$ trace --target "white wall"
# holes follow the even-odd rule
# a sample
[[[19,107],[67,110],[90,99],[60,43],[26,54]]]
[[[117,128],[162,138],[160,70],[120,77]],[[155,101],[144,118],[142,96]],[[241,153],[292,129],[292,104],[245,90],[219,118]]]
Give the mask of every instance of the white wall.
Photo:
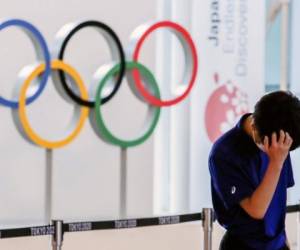
[[[120,152],[119,148],[109,145],[98,139],[95,135],[87,121],[79,136],[68,146],[54,151],[53,187],[53,218],[59,218],[69,221],[116,218],[119,214],[119,196]],[[45,210],[45,150],[27,143],[18,133],[13,123],[10,109],[0,106],[0,167],[1,171],[0,180],[0,227],[20,226],[46,223]],[[90,19],[102,21],[111,26],[120,37],[125,48],[128,44],[130,33],[139,25],[156,17],[156,2],[134,0],[118,1],[90,0],[82,1],[78,0],[50,1],[46,0],[8,1],[1,1],[0,18],[12,17],[24,19],[33,23],[44,35],[50,48],[53,44],[55,35],[62,25],[71,21]],[[153,191],[153,167],[152,152],[153,145],[152,138],[142,145],[128,150],[128,216],[152,215]],[[20,69],[26,65],[35,62],[35,55],[31,42],[22,32],[15,28],[10,28],[0,32],[0,94],[5,97],[10,97]],[[53,138],[66,128],[74,108],[60,97],[49,80],[46,89],[37,101],[28,107],[28,111],[31,123],[36,130],[46,138]],[[78,33],[76,38],[72,40],[68,48],[65,61],[72,65],[80,73],[88,87],[93,73],[104,63],[110,62],[108,47],[103,38],[95,31],[87,29]],[[106,121],[114,132],[124,137],[134,136],[144,120],[146,105],[137,100],[129,91],[128,85],[124,83],[119,93],[104,109]],[[147,41],[142,54],[142,61],[153,70],[154,58],[154,37]]]
[[[290,67],[290,88],[292,92],[296,94],[299,99],[300,95],[300,85],[299,62],[299,55],[300,51],[299,46],[300,38],[300,34],[298,26],[300,20],[299,13],[300,9],[300,5],[299,1],[291,1],[291,7],[290,11],[291,17],[291,22],[290,49],[290,55],[289,59]],[[300,199],[300,170],[299,166],[300,152],[299,148],[292,153],[292,160],[294,168],[293,167],[295,181],[295,185],[290,193],[290,203],[294,204],[295,203],[299,203]]]

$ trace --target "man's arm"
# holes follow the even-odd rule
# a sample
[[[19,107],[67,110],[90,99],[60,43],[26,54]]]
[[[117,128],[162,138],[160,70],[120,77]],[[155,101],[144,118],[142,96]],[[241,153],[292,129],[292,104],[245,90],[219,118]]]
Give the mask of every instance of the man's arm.
[[[262,181],[255,191],[254,192],[251,197],[248,197],[244,199],[240,202],[240,206],[252,217],[256,219],[260,219],[264,218],[264,216],[268,208],[274,194],[280,175],[280,171],[275,169],[272,165],[275,164],[270,162],[268,168]]]
[[[263,146],[259,145],[262,150],[268,155],[269,159],[269,164],[263,179],[260,184],[250,197],[245,198],[240,202],[240,206],[252,217],[256,219],[260,219],[264,218],[266,212],[269,206],[277,186],[281,171],[285,160],[288,154],[293,141],[289,134],[282,131],[280,131],[280,137],[278,141],[277,140],[276,132],[272,134],[272,143],[269,145],[268,137],[265,136]]]

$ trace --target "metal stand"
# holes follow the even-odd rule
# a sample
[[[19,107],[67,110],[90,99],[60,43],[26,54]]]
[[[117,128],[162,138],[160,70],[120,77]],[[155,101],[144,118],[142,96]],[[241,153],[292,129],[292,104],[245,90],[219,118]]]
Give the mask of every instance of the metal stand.
[[[298,211],[297,222],[297,250],[300,250],[300,211]],[[300,200],[299,202],[299,207],[300,205]]]
[[[63,233],[64,235],[63,228],[63,221],[52,221],[52,222],[54,226],[54,235],[52,237],[52,250],[60,250],[62,249],[63,241]]]
[[[203,208],[202,213],[203,219],[202,217],[202,222],[204,233],[204,250],[212,250],[212,234],[214,217],[212,208]]]
[[[45,180],[45,213],[46,223],[50,223],[52,219],[52,192],[53,172],[53,153],[52,149],[46,149],[46,161]]]
[[[122,219],[125,219],[127,216],[127,148],[121,148],[121,152],[120,163],[121,161],[120,168],[120,197],[119,214]]]

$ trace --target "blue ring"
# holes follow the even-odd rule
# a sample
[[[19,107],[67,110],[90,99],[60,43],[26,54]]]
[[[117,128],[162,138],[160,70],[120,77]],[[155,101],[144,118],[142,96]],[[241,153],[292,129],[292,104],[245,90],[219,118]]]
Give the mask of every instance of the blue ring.
[[[44,56],[45,64],[45,70],[41,78],[41,81],[35,94],[31,96],[26,99],[26,104],[30,104],[31,103],[41,94],[45,87],[48,80],[48,78],[51,72],[51,60],[49,50],[46,42],[44,38],[40,32],[33,25],[26,21],[18,19],[12,19],[4,21],[0,25],[0,31],[10,26],[18,26],[27,30],[28,31],[36,38],[40,45],[40,47]],[[1,105],[15,109],[19,107],[19,103],[18,101],[14,101],[8,100],[0,96],[0,105]]]

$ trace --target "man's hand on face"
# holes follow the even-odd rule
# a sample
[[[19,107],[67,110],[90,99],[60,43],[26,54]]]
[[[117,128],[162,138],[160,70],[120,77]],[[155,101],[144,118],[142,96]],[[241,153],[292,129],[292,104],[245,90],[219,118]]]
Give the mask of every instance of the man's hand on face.
[[[284,161],[288,155],[291,146],[293,142],[293,140],[289,134],[289,133],[285,132],[282,130],[280,130],[279,138],[277,141],[277,135],[274,131],[272,134],[271,141],[270,143],[269,140],[268,136],[264,136],[263,144],[257,144],[258,147],[268,155],[270,162],[274,163],[273,165],[280,170],[282,169]]]

